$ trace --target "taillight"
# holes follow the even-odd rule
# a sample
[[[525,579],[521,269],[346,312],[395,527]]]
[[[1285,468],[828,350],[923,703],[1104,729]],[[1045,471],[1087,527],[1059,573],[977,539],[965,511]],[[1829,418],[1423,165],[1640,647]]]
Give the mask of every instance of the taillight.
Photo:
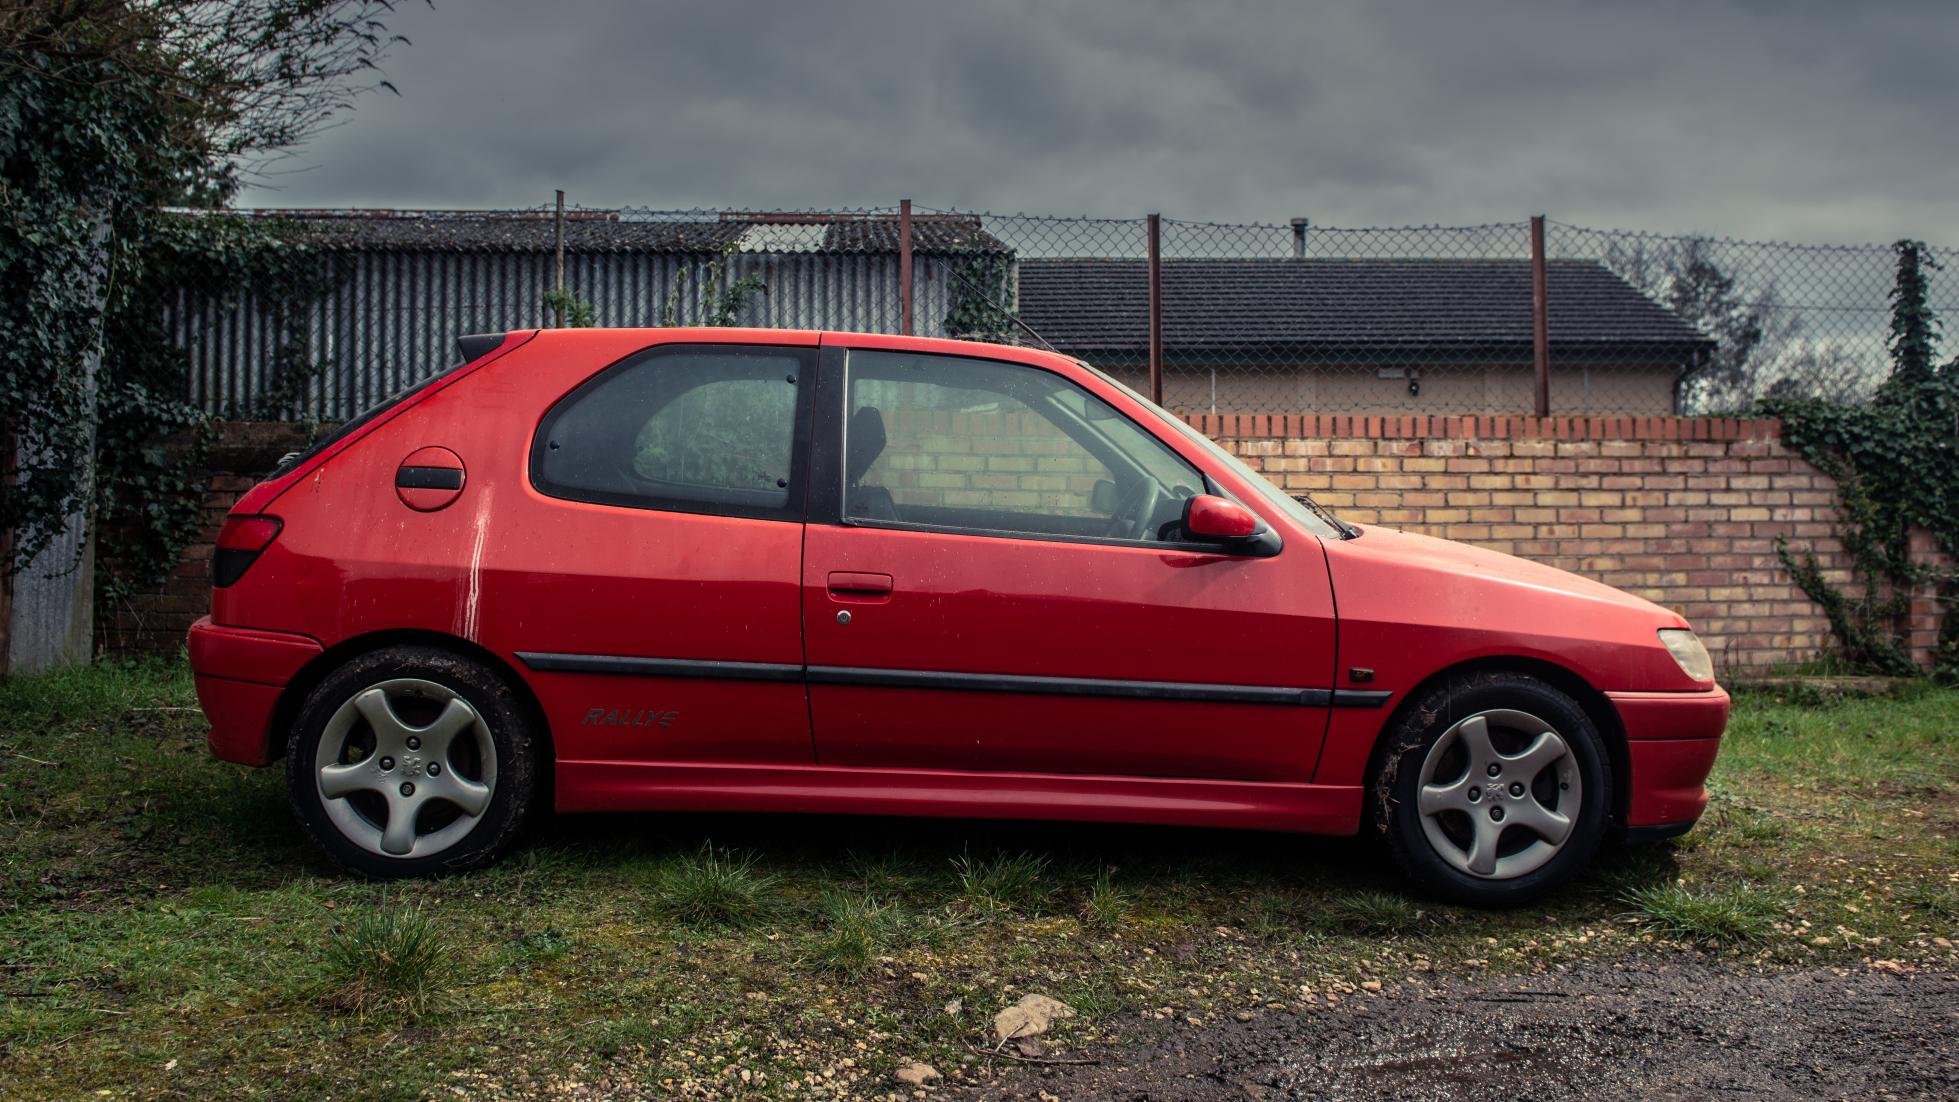
[[[283,522],[277,517],[262,515],[235,515],[227,517],[217,539],[212,568],[213,585],[218,588],[228,587],[238,581],[263,551],[278,536]]]

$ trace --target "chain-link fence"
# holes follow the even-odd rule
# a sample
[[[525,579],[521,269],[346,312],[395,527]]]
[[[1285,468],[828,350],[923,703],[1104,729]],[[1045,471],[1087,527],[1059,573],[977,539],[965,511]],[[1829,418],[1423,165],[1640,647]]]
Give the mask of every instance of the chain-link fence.
[[[1894,245],[1824,246],[1597,230],[1550,222],[1546,249],[1553,258],[1600,267],[1697,331],[1709,342],[1676,382],[1680,412],[1740,412],[1767,398],[1812,397],[1849,401],[1868,397],[1889,372],[1890,300],[1897,258]],[[1929,303],[1940,316],[1959,316],[1959,251],[1929,248]]]
[[[1866,396],[1887,373],[1888,302],[1894,258],[1891,246],[1809,246],[1642,234],[1527,221],[1463,227],[1334,228],[1299,219],[1266,225],[996,214],[901,206],[817,211],[599,209],[495,211],[262,211],[297,230],[316,272],[263,293],[186,286],[165,324],[189,357],[193,396],[213,413],[341,419],[447,363],[455,335],[552,324],[749,326],[910,333],[1044,346],[1089,360],[1148,391],[1154,374],[1165,405],[1185,413],[1498,413],[1687,414],[1743,412],[1767,396]],[[1959,308],[1959,255],[1932,249],[1931,305],[1942,314]]]

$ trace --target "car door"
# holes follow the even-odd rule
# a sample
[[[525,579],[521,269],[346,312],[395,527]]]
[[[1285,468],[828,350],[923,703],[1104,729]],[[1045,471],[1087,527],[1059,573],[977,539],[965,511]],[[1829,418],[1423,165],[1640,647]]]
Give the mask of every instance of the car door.
[[[1325,730],[1333,667],[1333,608],[1322,551],[1315,539],[1297,533],[1272,557],[1232,554],[1178,538],[1182,499],[1218,489],[1193,462],[1074,378],[1030,364],[870,347],[825,347],[819,387],[818,444],[802,581],[812,727],[820,763],[838,765],[1304,781],[1310,778]]]
[[[813,759],[803,682],[799,584],[814,347],[690,343],[650,347],[597,372],[544,411],[528,451],[528,492],[521,501],[497,503],[491,555],[501,575],[488,581],[505,638],[539,693],[562,763],[606,763],[592,783],[634,783],[615,765],[638,762],[810,763]]]

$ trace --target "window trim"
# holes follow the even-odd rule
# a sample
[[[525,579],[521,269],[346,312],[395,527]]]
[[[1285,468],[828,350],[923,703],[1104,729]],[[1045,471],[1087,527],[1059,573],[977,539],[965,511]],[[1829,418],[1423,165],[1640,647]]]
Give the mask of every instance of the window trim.
[[[666,343],[641,348],[596,371],[551,403],[534,428],[526,471],[532,489],[551,499],[645,511],[797,523],[804,522],[809,498],[814,379],[817,367],[816,349],[804,346],[751,343]],[[544,476],[542,466],[552,428],[580,399],[616,375],[663,358],[702,354],[721,355],[750,352],[794,360],[798,365],[794,384],[796,388],[788,481],[784,506],[768,507],[664,497],[645,494],[594,491],[555,483]]]
[[[1255,553],[1215,542],[1150,540],[1139,540],[1100,536],[1084,536],[933,524],[924,522],[879,520],[844,517],[836,522],[840,527],[1018,540],[1025,541],[1135,549],[1160,552],[1168,551],[1236,558],[1271,557],[1263,552]]]
[[[970,354],[916,350],[825,346],[822,353],[818,382],[820,424],[812,469],[813,485],[820,488],[821,498],[812,500],[807,522],[856,528],[1162,551],[1233,557],[1276,557],[1284,548],[1283,536],[1262,519],[1261,524],[1271,532],[1273,547],[1254,553],[1206,541],[1140,540],[1098,536],[1085,536],[850,517],[843,511],[848,489],[844,484],[850,397],[849,355],[855,352],[888,352],[953,360],[968,360],[1045,372],[1084,392],[1191,469],[1204,482],[1205,492],[1236,500],[1235,496],[1224,491],[1205,468],[1166,443],[1161,436],[1080,382],[1048,366]],[[1075,441],[1092,455],[1094,451]]]

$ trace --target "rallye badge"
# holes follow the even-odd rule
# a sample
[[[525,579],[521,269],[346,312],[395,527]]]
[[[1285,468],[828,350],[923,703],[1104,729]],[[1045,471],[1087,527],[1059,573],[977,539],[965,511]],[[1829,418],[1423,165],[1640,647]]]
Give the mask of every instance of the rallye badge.
[[[592,725],[630,727],[651,727],[668,728],[677,720],[679,713],[673,710],[637,709],[607,709],[600,706],[586,710],[580,725]]]

